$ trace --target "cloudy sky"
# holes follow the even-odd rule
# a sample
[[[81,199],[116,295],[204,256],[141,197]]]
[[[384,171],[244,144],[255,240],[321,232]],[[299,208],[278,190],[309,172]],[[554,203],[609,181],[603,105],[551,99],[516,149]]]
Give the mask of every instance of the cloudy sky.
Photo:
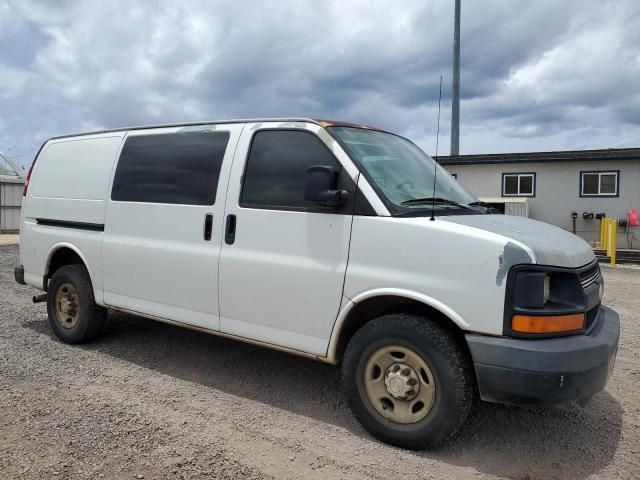
[[[444,76],[440,154],[449,154],[450,98],[453,19],[453,0],[229,1],[62,1],[0,0],[0,149],[19,156],[22,163],[29,164],[41,142],[56,134],[141,124],[265,116],[299,116],[348,120],[379,126],[411,137],[429,153],[434,154],[439,76]],[[462,0],[462,64],[461,153],[480,153],[640,146],[640,3],[636,0]]]

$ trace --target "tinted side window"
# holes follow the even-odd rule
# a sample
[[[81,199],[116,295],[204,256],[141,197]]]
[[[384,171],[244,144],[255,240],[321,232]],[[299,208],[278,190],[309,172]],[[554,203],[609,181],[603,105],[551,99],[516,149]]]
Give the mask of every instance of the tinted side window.
[[[132,136],[126,140],[116,169],[111,198],[117,201],[203,205],[212,205],[215,199],[220,171],[230,132],[189,132],[184,133]]]
[[[319,207],[315,204],[304,200],[305,179],[308,168],[315,165],[329,165],[340,168],[332,154],[316,136],[308,132],[282,130],[258,131],[254,136],[246,166],[240,204],[244,206],[265,206],[298,208]]]

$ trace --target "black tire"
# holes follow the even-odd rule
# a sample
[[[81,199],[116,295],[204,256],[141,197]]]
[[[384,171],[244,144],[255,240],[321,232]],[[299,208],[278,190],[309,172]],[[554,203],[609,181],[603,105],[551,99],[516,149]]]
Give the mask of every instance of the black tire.
[[[47,293],[47,311],[50,324],[57,337],[65,343],[76,344],[89,341],[97,337],[102,331],[105,325],[107,316],[107,309],[96,305],[90,277],[84,265],[74,264],[64,266],[55,271],[49,283]],[[63,326],[63,319],[59,318],[56,296],[59,290],[66,285],[71,285],[77,293],[77,319],[72,326]]]
[[[389,314],[371,321],[358,330],[348,343],[342,362],[342,384],[352,411],[366,430],[381,441],[407,449],[420,450],[441,444],[455,434],[468,417],[474,396],[472,365],[453,335],[441,326],[421,316],[409,314]],[[391,345],[397,345],[407,348],[419,356],[429,366],[435,382],[435,398],[425,417],[414,423],[397,423],[386,418],[375,408],[366,393],[364,377],[367,361],[379,349]]]

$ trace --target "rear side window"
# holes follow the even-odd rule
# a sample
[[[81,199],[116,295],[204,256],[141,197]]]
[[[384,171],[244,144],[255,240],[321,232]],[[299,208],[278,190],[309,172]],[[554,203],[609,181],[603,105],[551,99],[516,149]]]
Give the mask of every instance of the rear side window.
[[[303,131],[279,130],[265,130],[257,132],[254,136],[247,162],[240,202],[241,206],[288,208],[294,209],[319,208],[316,204],[304,200],[305,183],[307,170],[313,165],[328,165],[341,168],[327,147],[314,134]]]
[[[213,205],[215,200],[219,176],[230,132],[189,132],[185,133],[130,136],[125,142],[115,174],[111,198],[115,201],[203,205]]]

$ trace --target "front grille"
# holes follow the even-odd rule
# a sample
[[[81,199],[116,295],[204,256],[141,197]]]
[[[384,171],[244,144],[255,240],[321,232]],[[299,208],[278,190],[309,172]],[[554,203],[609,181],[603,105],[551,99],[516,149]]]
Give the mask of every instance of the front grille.
[[[599,265],[596,262],[594,265],[579,273],[581,286],[585,289],[589,287],[599,279],[601,274]]]

